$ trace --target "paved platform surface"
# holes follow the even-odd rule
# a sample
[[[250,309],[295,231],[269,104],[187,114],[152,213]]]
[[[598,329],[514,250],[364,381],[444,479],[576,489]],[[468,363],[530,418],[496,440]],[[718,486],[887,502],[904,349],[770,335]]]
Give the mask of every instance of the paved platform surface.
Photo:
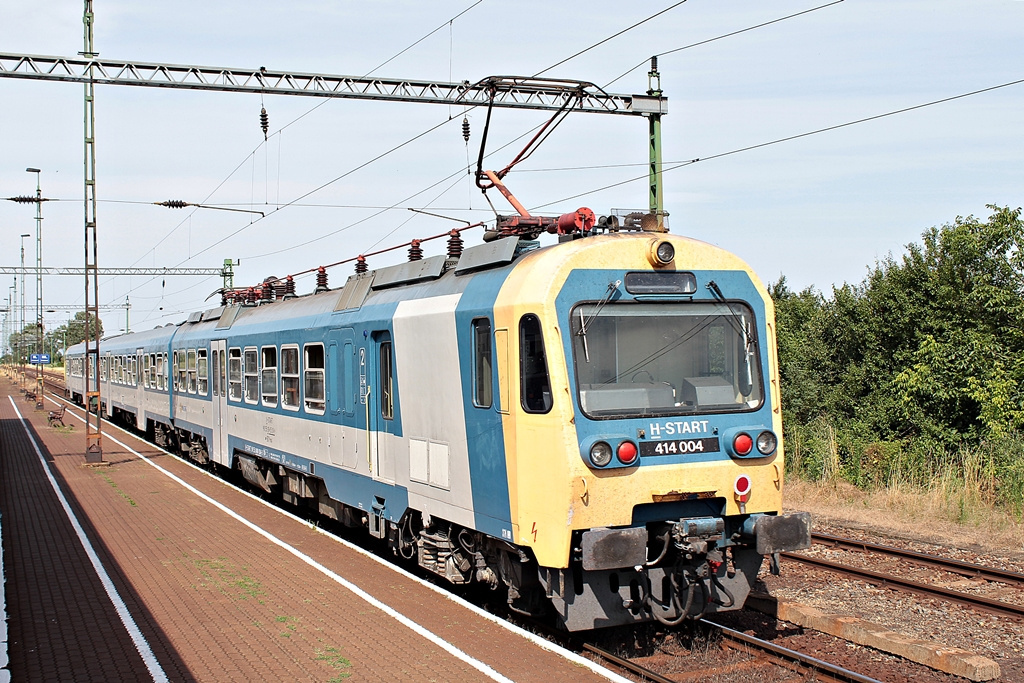
[[[68,409],[64,428],[47,426],[46,414],[18,397],[16,386],[4,377],[0,381],[0,499],[10,675],[15,681],[254,680],[333,681],[581,681],[624,680],[583,660],[569,658],[499,624],[430,587],[184,463],[114,429],[104,435],[105,468],[84,464],[84,424]],[[78,521],[78,530],[64,508],[65,504]]]

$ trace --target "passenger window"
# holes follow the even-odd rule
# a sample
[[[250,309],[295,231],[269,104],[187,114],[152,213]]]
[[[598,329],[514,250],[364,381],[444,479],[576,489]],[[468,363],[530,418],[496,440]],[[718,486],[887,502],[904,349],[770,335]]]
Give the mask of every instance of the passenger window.
[[[380,358],[380,388],[381,394],[380,407],[382,419],[393,420],[394,414],[393,377],[392,346],[391,342],[384,342],[380,344],[379,354]]]
[[[170,387],[169,371],[168,354],[165,352],[161,354],[160,363],[162,372],[160,382],[161,380],[160,389],[166,389]]]
[[[151,363],[150,354],[143,355],[143,385],[147,388],[151,388]]]
[[[246,348],[244,351],[244,370],[245,392],[244,396],[247,403],[257,403],[259,398],[258,352],[256,348]]]
[[[491,324],[488,318],[481,318],[473,321],[473,345],[474,353],[473,402],[476,407],[489,408],[492,404],[492,365]]]
[[[305,356],[304,385],[304,395],[305,407],[308,412],[323,414],[325,410],[325,391],[324,387],[325,381],[325,361],[324,346],[320,344],[312,344],[304,347]]]
[[[221,351],[214,349],[211,354],[212,366],[212,396],[217,397],[221,395],[221,383],[220,379],[221,373],[221,368],[223,361]]]
[[[195,349],[189,349],[187,352],[187,381],[188,393],[193,394],[197,393],[197,358]]]
[[[262,399],[264,406],[276,407],[278,390],[277,385],[277,348],[272,346],[270,347],[262,347],[261,351],[262,357],[262,370],[261,374],[262,382]]]
[[[198,393],[205,396],[208,391],[208,353],[206,349],[197,349],[197,389]]]
[[[243,381],[242,366],[242,356],[241,349],[232,347],[229,351],[228,370],[228,395],[231,400],[239,402],[242,398],[242,385]]]
[[[552,408],[552,401],[542,334],[539,318],[533,314],[527,314],[521,319],[520,328],[521,405],[527,413],[547,413]]]
[[[300,385],[299,350],[297,346],[281,347],[281,361],[282,407],[298,410],[300,403]]]

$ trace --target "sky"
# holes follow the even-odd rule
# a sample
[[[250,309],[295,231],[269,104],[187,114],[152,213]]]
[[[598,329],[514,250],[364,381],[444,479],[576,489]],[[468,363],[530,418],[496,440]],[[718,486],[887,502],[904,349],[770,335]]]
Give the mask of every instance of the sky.
[[[1024,82],[877,119],[873,117],[1024,79],[1024,0],[696,0],[659,2],[444,0],[242,2],[181,0],[172,5],[124,0],[95,0],[95,47],[103,59],[470,82],[492,75],[533,75],[592,45],[598,45],[543,75],[589,81],[626,95],[647,90],[647,60],[656,53],[669,111],[662,124],[665,164],[702,159],[664,174],[670,232],[713,243],[744,258],[766,284],[784,276],[794,290],[858,284],[878,260],[898,256],[927,229],[969,215],[988,217],[987,204],[1016,207],[1024,203]],[[248,285],[449,230],[457,223],[408,211],[413,207],[471,222],[494,217],[465,168],[476,157],[485,114],[447,106],[112,86],[95,89],[99,266],[220,267],[225,259],[237,260],[235,285]],[[55,267],[83,266],[83,86],[0,78],[0,197],[35,194],[35,176],[24,169],[39,167],[43,197],[43,264]],[[648,124],[644,118],[576,113],[504,181],[524,205],[557,215],[586,205],[600,215],[613,208],[642,209],[648,205],[646,180],[596,190],[646,173]],[[100,300],[107,332],[126,327],[125,301],[132,330],[150,329],[216,304],[219,277],[101,277]],[[82,2],[66,0],[5,1],[0,52],[75,57],[82,49]],[[18,266],[23,232],[27,263],[35,262],[35,208],[0,200],[0,266]],[[493,114],[488,153],[512,141],[543,121],[547,113],[498,110]],[[44,277],[44,307],[83,304],[82,277]],[[169,199],[260,211],[266,214],[164,208],[151,204]],[[488,165],[500,169],[520,151],[521,141],[488,156]],[[339,287],[352,271],[348,264],[329,270],[330,284]],[[404,251],[369,260],[375,268],[404,259]],[[67,320],[69,311],[46,314],[48,328]],[[445,125],[368,164],[375,157],[447,121]],[[260,106],[269,112],[269,139],[260,130]],[[512,210],[494,191],[488,194],[501,214]],[[472,125],[468,146],[461,135],[463,115]],[[659,16],[617,36],[624,29],[671,6]],[[426,248],[427,257],[443,251],[441,239]],[[297,281],[300,293],[315,285],[306,277]],[[36,285],[30,280],[26,301],[33,306]],[[480,233],[469,232],[467,246],[481,241]]]

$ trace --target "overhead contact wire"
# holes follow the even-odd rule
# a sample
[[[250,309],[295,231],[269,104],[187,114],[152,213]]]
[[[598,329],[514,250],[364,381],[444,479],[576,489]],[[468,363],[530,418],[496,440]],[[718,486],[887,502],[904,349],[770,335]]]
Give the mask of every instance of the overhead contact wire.
[[[948,102],[1024,83],[1024,78],[968,92],[859,119],[769,141],[739,148],[705,157],[695,158],[688,161],[667,163],[672,164],[662,170],[664,173],[701,162],[725,157],[774,145],[822,133],[836,130]],[[585,196],[630,183],[649,178],[649,173],[608,185],[532,207],[533,210]]]
[[[611,40],[622,35],[631,30],[685,3],[688,0],[680,0],[680,1],[636,23],[609,36],[542,70],[532,76],[535,78],[597,47],[601,46]]]
[[[809,9],[728,33],[656,54],[652,56],[661,57],[681,51],[713,42],[774,24],[844,2],[846,0],[834,0],[834,1]],[[651,63],[648,57],[604,85],[603,89],[608,87],[635,70]]]

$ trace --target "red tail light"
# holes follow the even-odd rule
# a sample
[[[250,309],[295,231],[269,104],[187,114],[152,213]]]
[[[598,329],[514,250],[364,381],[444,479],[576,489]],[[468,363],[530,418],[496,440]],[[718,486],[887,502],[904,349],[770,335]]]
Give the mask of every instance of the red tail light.
[[[754,444],[752,439],[747,433],[739,433],[734,439],[733,446],[734,450],[738,455],[743,456],[747,455],[752,451]]]
[[[623,441],[619,446],[617,452],[618,459],[624,464],[628,465],[634,463],[638,454],[637,446],[630,441]]]

